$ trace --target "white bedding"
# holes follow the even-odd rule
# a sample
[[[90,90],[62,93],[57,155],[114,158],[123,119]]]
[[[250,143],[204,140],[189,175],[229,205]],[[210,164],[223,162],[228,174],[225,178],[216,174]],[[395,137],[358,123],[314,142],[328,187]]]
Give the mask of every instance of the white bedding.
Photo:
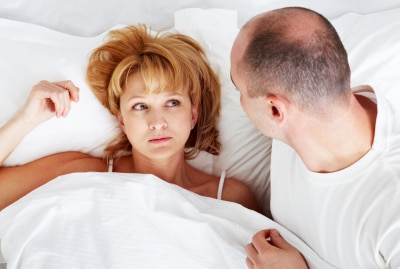
[[[6,209],[0,212],[0,235],[4,256],[8,261],[8,269],[32,269],[55,268],[59,269],[140,268],[198,268],[219,269],[223,268],[238,269],[246,268],[244,247],[251,239],[252,235],[260,229],[277,227],[283,236],[300,250],[306,258],[311,268],[330,268],[309,248],[293,235],[261,214],[247,209],[238,204],[200,196],[150,175],[113,173],[76,173],[59,177],[31,193]]]

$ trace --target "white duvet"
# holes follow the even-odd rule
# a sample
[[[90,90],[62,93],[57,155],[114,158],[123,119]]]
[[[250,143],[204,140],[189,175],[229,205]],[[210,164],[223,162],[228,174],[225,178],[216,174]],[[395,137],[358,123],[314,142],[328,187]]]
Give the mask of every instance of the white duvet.
[[[59,269],[98,268],[218,268],[246,268],[244,247],[250,241],[253,234],[261,229],[274,227],[278,228],[284,237],[302,251],[311,268],[331,268],[296,237],[263,215],[247,209],[238,204],[200,196],[172,184],[167,183],[151,175],[89,172],[91,173],[75,173],[59,177],[34,191],[0,212],[0,233],[2,252],[8,269],[19,268],[55,268]]]

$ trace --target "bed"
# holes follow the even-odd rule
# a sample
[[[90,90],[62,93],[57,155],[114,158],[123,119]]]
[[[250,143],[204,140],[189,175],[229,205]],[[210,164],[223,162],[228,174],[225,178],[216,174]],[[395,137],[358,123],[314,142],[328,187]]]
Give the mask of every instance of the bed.
[[[53,81],[69,79],[81,88],[81,99],[66,119],[50,119],[29,134],[6,161],[4,165],[19,165],[52,153],[69,150],[77,150],[100,156],[106,143],[117,133],[118,126],[115,120],[98,102],[85,83],[85,69],[88,53],[102,42],[107,31],[129,24],[146,23],[156,30],[178,31],[193,37],[203,45],[210,63],[219,76],[222,87],[222,111],[219,127],[223,148],[219,157],[203,153],[190,162],[196,167],[215,175],[227,171],[227,176],[241,179],[252,188],[262,208],[262,214],[247,209],[237,204],[200,196],[165,182],[151,175],[108,173],[76,173],[59,177],[32,192],[0,212],[0,268],[230,268],[246,268],[244,247],[259,229],[276,227],[285,238],[302,252],[310,268],[335,268],[322,259],[300,239],[270,218],[269,203],[269,169],[271,141],[256,130],[240,107],[239,96],[230,80],[229,69],[230,47],[241,25],[252,16],[262,11],[280,7],[297,5],[312,8],[327,16],[336,27],[349,53],[353,85],[368,84],[385,93],[391,101],[400,105],[400,1],[393,0],[361,2],[357,1],[310,1],[278,0],[262,1],[222,0],[212,1],[190,0],[157,1],[107,0],[101,2],[92,0],[51,1],[2,0],[0,4],[0,125],[4,124],[23,104],[32,86],[42,79]]]

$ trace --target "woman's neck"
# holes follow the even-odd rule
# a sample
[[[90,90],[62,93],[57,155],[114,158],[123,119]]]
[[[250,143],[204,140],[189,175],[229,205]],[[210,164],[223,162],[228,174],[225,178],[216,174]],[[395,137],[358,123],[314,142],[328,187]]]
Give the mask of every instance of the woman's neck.
[[[131,160],[132,168],[135,173],[141,173],[152,174],[166,181],[180,186],[186,188],[190,187],[192,185],[190,181],[189,172],[188,172],[191,168],[184,158],[182,154],[179,154],[179,156],[166,158],[167,159],[150,159],[138,154],[133,154]]]

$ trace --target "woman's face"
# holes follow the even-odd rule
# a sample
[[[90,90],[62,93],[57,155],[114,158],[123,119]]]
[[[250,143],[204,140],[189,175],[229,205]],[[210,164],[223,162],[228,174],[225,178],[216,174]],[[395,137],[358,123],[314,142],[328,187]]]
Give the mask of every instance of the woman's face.
[[[145,85],[140,74],[136,73],[129,76],[126,86],[120,98],[120,114],[118,118],[121,127],[126,134],[132,146],[132,154],[139,154],[151,159],[167,158],[177,154],[183,154],[185,144],[189,136],[190,132],[196,123],[198,115],[198,108],[192,105],[187,89],[177,89],[173,92],[167,91],[162,91],[158,93],[154,93],[152,89],[146,93]]]

